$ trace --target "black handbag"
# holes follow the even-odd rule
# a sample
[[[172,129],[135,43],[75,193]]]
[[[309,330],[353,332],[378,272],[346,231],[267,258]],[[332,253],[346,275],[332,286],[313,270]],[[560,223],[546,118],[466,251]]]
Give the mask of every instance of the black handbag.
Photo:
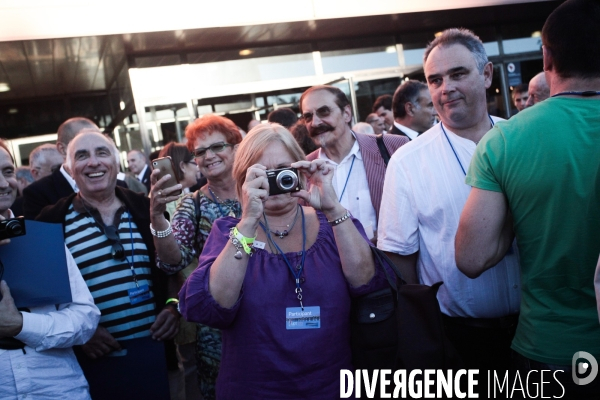
[[[445,335],[441,312],[436,296],[439,288],[444,282],[439,282],[431,286],[419,284],[406,284],[402,279],[401,273],[391,260],[379,249],[371,247],[376,261],[384,270],[389,286],[384,289],[353,299],[351,311],[351,345],[354,368],[371,370],[378,369],[405,369],[409,372],[414,369],[455,369],[461,367],[460,357]],[[385,264],[392,270],[395,276],[390,276]]]

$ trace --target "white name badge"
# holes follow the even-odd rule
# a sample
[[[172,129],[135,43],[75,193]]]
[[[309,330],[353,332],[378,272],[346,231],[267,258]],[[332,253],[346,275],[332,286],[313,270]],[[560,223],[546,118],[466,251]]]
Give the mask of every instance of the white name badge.
[[[290,307],[286,308],[286,329],[290,330],[295,329],[316,329],[320,328],[320,306],[314,306],[310,307],[304,307],[304,310],[300,307]]]

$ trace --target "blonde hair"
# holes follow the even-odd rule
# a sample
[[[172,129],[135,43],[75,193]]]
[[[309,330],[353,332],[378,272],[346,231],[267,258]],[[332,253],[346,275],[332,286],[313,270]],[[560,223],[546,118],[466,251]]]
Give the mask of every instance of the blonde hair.
[[[238,198],[242,199],[242,187],[245,181],[247,169],[258,162],[267,147],[274,142],[280,142],[284,146],[295,162],[305,160],[305,156],[303,151],[298,144],[291,133],[285,128],[278,124],[259,124],[250,131],[239,145],[236,151],[232,174],[236,182],[236,190]],[[300,179],[302,183],[302,187],[306,187],[303,176],[301,174]]]

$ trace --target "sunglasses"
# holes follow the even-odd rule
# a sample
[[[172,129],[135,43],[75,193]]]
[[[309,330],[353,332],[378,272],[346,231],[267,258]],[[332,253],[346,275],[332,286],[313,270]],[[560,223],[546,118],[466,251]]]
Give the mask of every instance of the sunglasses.
[[[229,146],[234,146],[231,144],[221,142],[219,143],[215,143],[205,148],[199,148],[194,150],[193,153],[194,157],[199,158],[201,158],[205,156],[208,150],[209,150],[214,154],[219,153],[225,150],[225,148]]]
[[[309,123],[313,120],[313,116],[315,115],[320,119],[328,117],[331,113],[332,111],[328,106],[324,106],[315,110],[314,114],[310,112],[304,113],[302,114],[302,118],[303,118],[305,122]]]
[[[125,254],[125,250],[122,244],[121,245],[120,237],[117,231],[117,227],[111,225],[111,226],[104,226],[104,232],[107,238],[112,242],[111,253],[112,258],[117,261],[123,261],[126,259]]]

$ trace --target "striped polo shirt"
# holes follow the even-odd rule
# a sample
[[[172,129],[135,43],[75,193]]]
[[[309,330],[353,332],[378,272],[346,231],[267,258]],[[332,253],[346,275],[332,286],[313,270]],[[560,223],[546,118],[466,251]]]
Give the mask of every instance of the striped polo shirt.
[[[118,340],[123,340],[149,336],[149,329],[155,320],[155,307],[152,290],[151,267],[148,251],[135,223],[132,219],[128,211],[124,211],[120,220],[118,231],[127,259],[123,261],[115,261],[111,255],[112,242],[105,236],[103,229],[88,212],[78,213],[72,203],[65,219],[65,243],[72,254],[93,297],[96,305],[101,311],[100,324],[104,327]],[[151,298],[133,305],[130,302],[128,290],[136,287],[129,262],[133,264],[139,286],[149,285]]]

